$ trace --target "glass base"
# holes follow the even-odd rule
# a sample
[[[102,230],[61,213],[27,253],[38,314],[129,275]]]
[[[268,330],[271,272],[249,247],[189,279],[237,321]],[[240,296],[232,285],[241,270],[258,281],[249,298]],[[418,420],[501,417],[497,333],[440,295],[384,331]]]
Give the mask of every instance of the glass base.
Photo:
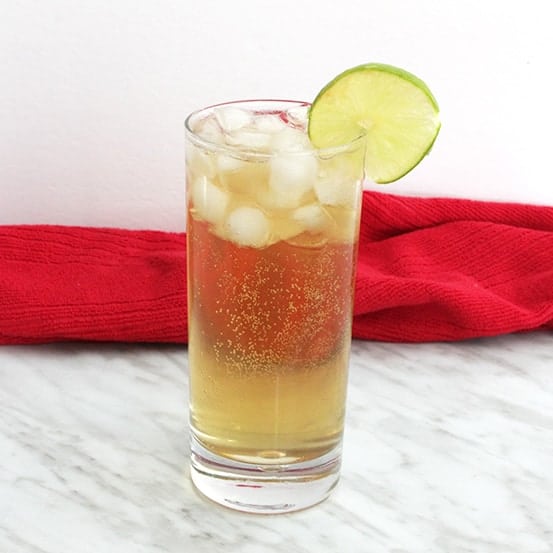
[[[205,496],[215,502],[231,509],[252,513],[265,514],[285,513],[304,509],[319,503],[327,498],[338,482],[341,458],[341,446],[337,447],[323,456],[309,461],[289,464],[281,464],[245,463],[219,456],[208,450],[192,435],[191,442],[191,479],[196,488]]]

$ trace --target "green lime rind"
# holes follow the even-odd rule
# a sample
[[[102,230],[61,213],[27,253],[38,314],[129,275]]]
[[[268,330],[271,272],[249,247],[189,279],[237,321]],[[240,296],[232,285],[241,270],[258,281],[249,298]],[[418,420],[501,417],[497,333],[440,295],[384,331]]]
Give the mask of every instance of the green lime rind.
[[[327,148],[347,143],[362,135],[366,135],[365,169],[367,176],[375,182],[382,184],[396,181],[416,167],[432,148],[441,127],[438,104],[429,88],[420,78],[400,68],[380,63],[369,63],[348,69],[329,82],[317,95],[309,110],[308,133],[312,144],[318,148]]]

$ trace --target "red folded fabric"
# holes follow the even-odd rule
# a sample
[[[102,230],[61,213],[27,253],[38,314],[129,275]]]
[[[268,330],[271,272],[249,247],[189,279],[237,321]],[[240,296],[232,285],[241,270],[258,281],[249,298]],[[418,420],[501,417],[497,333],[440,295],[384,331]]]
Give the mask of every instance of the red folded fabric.
[[[361,338],[410,342],[459,340],[542,328],[553,328],[553,207],[456,199],[416,198],[367,193],[364,197],[354,323],[354,336]]]
[[[368,191],[364,193],[356,287],[353,334],[357,338],[404,342],[449,341],[541,328],[553,328],[553,207],[448,199],[402,197]],[[80,340],[183,343],[187,342],[185,234],[153,231],[38,225],[0,226],[0,344],[36,343],[67,340]]]

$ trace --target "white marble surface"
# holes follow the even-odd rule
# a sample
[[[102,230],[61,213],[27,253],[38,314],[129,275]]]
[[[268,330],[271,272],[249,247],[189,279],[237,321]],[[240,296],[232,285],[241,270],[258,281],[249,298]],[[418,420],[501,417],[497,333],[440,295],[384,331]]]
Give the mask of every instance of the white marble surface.
[[[82,553],[235,552],[248,553],[285,552],[456,553],[547,553],[553,551],[553,333],[538,332],[455,344],[403,345],[354,341],[342,481],[331,499],[312,509],[293,514],[268,517],[234,513],[204,500],[193,491],[187,476],[187,353],[184,347],[81,343],[0,348],[0,552],[5,553]]]

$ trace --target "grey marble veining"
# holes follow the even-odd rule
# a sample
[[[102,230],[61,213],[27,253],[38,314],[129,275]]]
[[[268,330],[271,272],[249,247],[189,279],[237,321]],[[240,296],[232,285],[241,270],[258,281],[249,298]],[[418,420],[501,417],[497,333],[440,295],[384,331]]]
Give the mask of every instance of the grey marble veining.
[[[188,480],[187,391],[186,351],[185,347],[107,344],[62,344],[0,348],[0,553],[89,553],[225,552],[262,553],[276,551],[299,552],[446,553],[550,553],[553,548],[553,333],[538,332],[451,344],[391,344],[354,341],[352,354],[342,481],[333,496],[323,504],[296,514],[273,516],[246,515],[221,508],[198,496]]]

